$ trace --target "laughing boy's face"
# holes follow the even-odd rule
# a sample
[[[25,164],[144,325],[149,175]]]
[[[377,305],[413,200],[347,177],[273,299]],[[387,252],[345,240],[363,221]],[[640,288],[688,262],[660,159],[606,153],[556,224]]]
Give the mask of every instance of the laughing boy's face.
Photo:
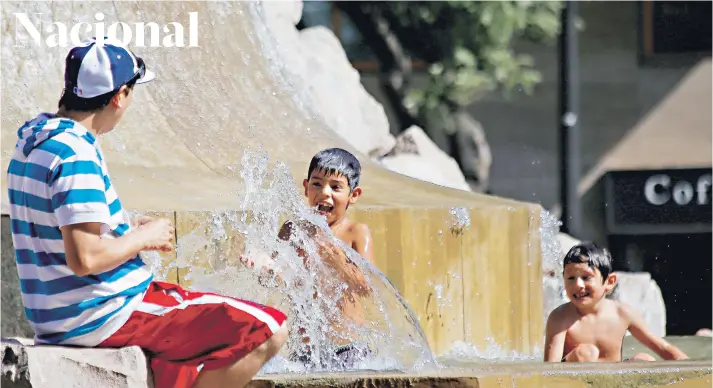
[[[304,180],[305,195],[310,206],[315,209],[318,213],[326,217],[328,225],[331,225],[343,217],[350,202],[351,196],[350,186],[346,177],[338,173],[328,174],[321,170],[316,170],[312,172],[309,180]]]

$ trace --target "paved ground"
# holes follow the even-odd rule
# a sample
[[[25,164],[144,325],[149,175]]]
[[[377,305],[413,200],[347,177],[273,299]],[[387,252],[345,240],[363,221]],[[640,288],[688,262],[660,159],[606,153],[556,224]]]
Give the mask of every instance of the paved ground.
[[[383,373],[345,373],[302,376],[298,375],[277,375],[261,378],[252,382],[248,387],[255,388],[280,387],[415,387],[469,387],[488,388],[492,387],[545,388],[577,388],[581,387],[598,388],[658,387],[681,388],[707,388],[711,386],[711,364],[706,361],[687,361],[685,362],[672,362],[580,365],[572,364],[546,364],[524,363],[505,365],[480,366],[469,368],[453,368],[437,371],[427,371],[417,374]]]

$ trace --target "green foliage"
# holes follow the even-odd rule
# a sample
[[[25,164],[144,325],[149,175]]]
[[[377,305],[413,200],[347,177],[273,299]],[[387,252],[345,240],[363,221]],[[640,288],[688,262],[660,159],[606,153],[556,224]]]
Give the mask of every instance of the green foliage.
[[[501,89],[507,93],[515,88],[531,93],[535,85],[541,81],[540,73],[534,68],[534,61],[530,56],[517,53],[512,46],[517,41],[549,42],[553,40],[559,32],[559,15],[562,5],[559,1],[446,1],[442,2],[380,2],[380,8],[396,17],[390,20],[396,35],[412,56],[428,63],[428,83],[424,86],[410,89],[404,104],[414,115],[421,115],[444,103],[450,106],[464,106],[473,102],[486,92]],[[413,37],[413,31],[418,31],[418,38]],[[411,36],[404,36],[407,31]]]

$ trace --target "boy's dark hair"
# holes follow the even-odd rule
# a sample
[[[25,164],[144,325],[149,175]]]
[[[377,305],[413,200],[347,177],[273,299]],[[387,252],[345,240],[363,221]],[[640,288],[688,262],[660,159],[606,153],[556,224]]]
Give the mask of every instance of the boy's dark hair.
[[[311,160],[308,170],[307,179],[309,180],[313,171],[318,170],[325,172],[327,174],[333,174],[337,173],[346,177],[352,191],[358,186],[360,177],[361,169],[360,163],[354,155],[344,149],[338,148],[329,148],[318,152]]]
[[[583,242],[572,247],[566,255],[563,262],[563,267],[570,263],[583,263],[588,264],[590,268],[595,268],[599,270],[604,281],[613,270],[611,255],[608,250],[600,246],[593,242]]]
[[[72,93],[71,89],[65,88],[58,103],[59,109],[63,106],[68,111],[91,112],[97,111],[106,107],[122,85],[115,90],[92,98],[81,98]],[[141,74],[136,74],[133,78],[126,83],[127,88],[125,91],[126,96],[133,89]]]

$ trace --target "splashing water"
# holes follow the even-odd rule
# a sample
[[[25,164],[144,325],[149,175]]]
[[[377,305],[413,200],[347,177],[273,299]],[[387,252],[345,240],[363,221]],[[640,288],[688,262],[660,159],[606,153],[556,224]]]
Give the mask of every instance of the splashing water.
[[[455,341],[450,350],[442,355],[439,359],[439,363],[456,366],[460,363],[465,363],[472,366],[473,361],[486,361],[490,363],[494,360],[503,362],[530,361],[539,361],[541,358],[541,352],[537,349],[531,354],[524,354],[513,351],[507,352],[491,338],[486,338],[486,346],[483,348],[479,348],[471,344],[461,341]]]
[[[562,268],[561,245],[557,237],[562,222],[549,212],[543,209],[541,212],[540,232],[543,270],[547,271],[552,270],[558,273],[562,273]]]
[[[449,212],[451,214],[452,218],[450,227],[453,228],[465,229],[470,227],[470,217],[466,208],[460,207],[452,207]]]
[[[288,343],[280,354],[263,367],[259,374],[323,371],[333,372],[358,369],[407,371],[428,368],[441,369],[463,362],[495,361],[499,362],[528,361],[539,359],[541,351],[535,348],[531,354],[506,351],[491,339],[484,348],[456,340],[450,350],[436,359],[430,352],[425,335],[413,313],[395,288],[381,272],[332,235],[324,219],[306,206],[294,187],[294,180],[285,164],[278,162],[271,170],[267,152],[244,151],[240,175],[245,183],[244,192],[236,196],[237,210],[210,214],[206,221],[193,226],[190,232],[182,234],[177,244],[177,261],[164,263],[156,252],[143,253],[144,259],[158,278],[165,278],[169,270],[176,268],[189,269],[185,279],[191,281],[193,289],[216,292],[273,306],[287,313],[291,331]],[[562,301],[561,288],[561,248],[557,237],[560,221],[543,209],[540,215],[540,232],[543,271],[555,270],[555,277],[543,275],[543,319]],[[346,316],[340,309],[349,290],[319,255],[316,235],[328,239],[344,250],[349,258],[364,276],[370,295],[354,298],[353,310],[363,310],[363,316]],[[352,343],[360,351],[357,359],[346,362],[335,355],[334,348],[344,343]],[[452,208],[449,228],[470,225],[470,219],[465,209]],[[444,293],[444,285],[428,282],[440,309],[452,303]],[[278,231],[286,218],[295,221],[296,226],[289,241],[278,239]],[[240,264],[240,255],[250,258],[255,264],[253,269]],[[295,246],[303,248],[312,265],[306,265]],[[268,265],[275,273],[268,273],[259,269]],[[448,271],[454,279],[461,277],[457,272]],[[305,337],[310,339],[308,344],[301,341]]]
[[[542,264],[543,272],[542,276],[543,298],[543,318],[546,322],[548,316],[555,308],[568,301],[567,300],[564,290],[562,274],[562,248],[558,238],[558,234],[560,229],[561,221],[547,211],[543,209],[541,213],[540,231]]]
[[[158,256],[148,255],[144,258],[157,276],[164,275],[173,267],[189,269],[185,279],[191,282],[191,289],[215,292],[276,307],[288,315],[289,338],[281,353],[261,370],[261,374],[308,371],[338,371],[354,369],[393,370],[419,370],[435,363],[424,334],[413,313],[395,288],[381,272],[351,249],[333,236],[324,218],[306,206],[294,188],[294,180],[285,164],[278,162],[273,169],[268,167],[268,153],[259,151],[251,152],[245,150],[240,174],[245,183],[245,190],[236,200],[238,210],[210,214],[207,220],[194,226],[177,241],[177,259],[174,264],[164,265]],[[350,286],[321,258],[319,241],[326,241],[341,248],[355,267],[354,278],[363,280],[365,287]],[[278,237],[283,220],[292,220],[293,227],[288,242]],[[335,349],[350,344],[355,349],[349,358],[337,355]],[[255,263],[253,267],[240,263],[241,255]]]

